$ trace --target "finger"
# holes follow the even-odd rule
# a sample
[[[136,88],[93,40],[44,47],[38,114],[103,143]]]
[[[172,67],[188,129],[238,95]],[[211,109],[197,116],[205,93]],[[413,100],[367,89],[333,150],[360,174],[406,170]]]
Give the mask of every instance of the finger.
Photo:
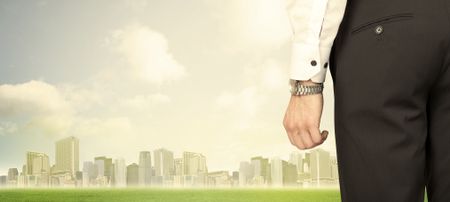
[[[310,135],[311,133],[311,138],[314,143],[315,144],[317,145],[322,143],[323,141],[323,137],[318,127],[312,127],[309,129]]]
[[[294,145],[295,145],[295,142],[293,136],[293,132],[288,132],[286,131],[288,137],[291,144]]]
[[[298,136],[298,132],[296,133],[294,133],[292,137],[294,142],[294,144],[297,148],[302,150],[306,148],[306,147],[303,142],[303,141],[299,135]]]
[[[300,136],[302,140],[304,145],[305,145],[306,149],[310,148],[315,144],[313,143],[308,130],[303,130],[297,135]]]

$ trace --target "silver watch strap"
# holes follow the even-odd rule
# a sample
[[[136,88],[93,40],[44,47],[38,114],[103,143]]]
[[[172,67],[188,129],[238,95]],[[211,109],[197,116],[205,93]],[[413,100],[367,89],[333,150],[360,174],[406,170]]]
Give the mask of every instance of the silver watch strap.
[[[296,80],[291,80],[290,82],[291,86],[291,90],[290,90],[292,95],[309,95],[318,94],[322,93],[323,89],[323,83],[319,83],[311,85],[312,84],[305,85],[300,83],[300,81]]]

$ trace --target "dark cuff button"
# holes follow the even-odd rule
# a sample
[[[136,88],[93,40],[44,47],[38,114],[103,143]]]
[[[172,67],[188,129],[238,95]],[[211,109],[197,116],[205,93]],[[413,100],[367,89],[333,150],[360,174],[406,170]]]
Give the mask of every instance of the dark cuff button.
[[[312,60],[311,63],[312,66],[316,66],[317,64],[318,63],[314,60]]]
[[[327,62],[324,64],[324,68],[327,68],[328,67],[328,63]]]

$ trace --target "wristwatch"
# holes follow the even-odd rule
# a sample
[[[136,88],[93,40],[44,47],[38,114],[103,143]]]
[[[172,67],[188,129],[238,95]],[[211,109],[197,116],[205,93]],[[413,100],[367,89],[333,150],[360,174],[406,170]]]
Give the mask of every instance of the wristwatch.
[[[318,94],[322,93],[323,89],[323,83],[319,83],[311,85],[310,84],[306,85],[300,83],[300,80],[296,80],[290,79],[289,82],[291,95],[309,95]]]

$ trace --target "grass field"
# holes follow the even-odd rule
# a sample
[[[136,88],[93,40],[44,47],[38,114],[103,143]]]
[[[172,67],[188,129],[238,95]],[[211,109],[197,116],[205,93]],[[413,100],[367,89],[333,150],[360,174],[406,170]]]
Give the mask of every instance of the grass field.
[[[340,194],[338,189],[153,189],[132,189],[127,189],[6,189],[0,190],[0,201],[3,202],[25,202],[43,201],[47,202],[60,201],[68,202],[103,201],[114,202],[112,201],[125,202],[138,202],[142,201],[161,202],[183,202],[187,201],[194,202],[336,202],[340,201]]]

